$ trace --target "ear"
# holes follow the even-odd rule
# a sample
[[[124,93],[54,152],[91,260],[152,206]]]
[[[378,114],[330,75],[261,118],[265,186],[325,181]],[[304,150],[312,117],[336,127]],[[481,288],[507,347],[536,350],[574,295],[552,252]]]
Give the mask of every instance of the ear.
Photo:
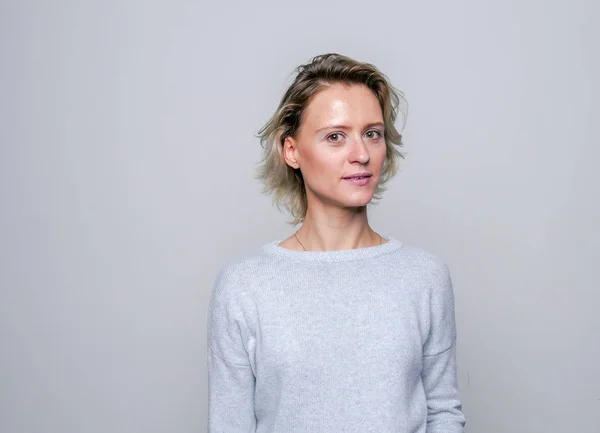
[[[297,147],[297,143],[295,139],[289,136],[284,139],[282,151],[282,155],[285,162],[291,167],[297,170],[300,166],[297,159],[297,155],[298,151]]]

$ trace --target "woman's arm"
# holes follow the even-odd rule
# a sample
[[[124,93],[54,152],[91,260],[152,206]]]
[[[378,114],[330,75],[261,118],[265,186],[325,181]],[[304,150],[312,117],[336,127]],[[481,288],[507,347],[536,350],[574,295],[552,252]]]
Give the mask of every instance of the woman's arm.
[[[254,433],[256,426],[254,407],[254,397],[255,377],[249,359],[247,348],[247,342],[250,336],[246,322],[246,315],[241,300],[242,292],[236,284],[236,274],[226,270],[221,271],[214,285],[209,305],[207,329],[208,403],[208,433]]]
[[[444,264],[440,269],[436,284],[430,297],[430,333],[424,345],[422,377],[428,405],[427,433],[460,433],[464,431],[465,420],[462,410],[462,406],[458,390],[456,367],[456,337],[453,290],[448,267]]]

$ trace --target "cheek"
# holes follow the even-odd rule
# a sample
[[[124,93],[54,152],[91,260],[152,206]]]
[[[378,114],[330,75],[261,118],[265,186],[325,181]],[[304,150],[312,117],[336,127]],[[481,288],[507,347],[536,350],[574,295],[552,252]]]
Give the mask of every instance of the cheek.
[[[341,155],[337,154],[334,152],[329,153],[325,152],[319,153],[316,152],[305,159],[305,167],[310,175],[315,178],[325,178],[339,175],[343,169],[345,158]]]
[[[387,149],[385,145],[382,145],[380,149],[379,147],[372,155],[372,161],[376,167],[377,167],[380,171],[386,158]]]

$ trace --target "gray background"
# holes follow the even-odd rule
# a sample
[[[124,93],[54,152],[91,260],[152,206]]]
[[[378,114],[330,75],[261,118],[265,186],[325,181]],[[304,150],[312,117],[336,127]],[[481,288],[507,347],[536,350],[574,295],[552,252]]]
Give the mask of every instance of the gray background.
[[[598,119],[599,3],[595,1],[382,1],[222,2],[33,2],[4,0],[0,4],[0,431],[4,433],[205,432],[206,418],[205,322],[207,302],[215,272],[226,261],[264,243],[287,236],[292,230],[252,177],[261,152],[255,134],[275,108],[295,66],[322,52],[336,51],[377,64],[406,95],[411,107],[405,133],[408,157],[381,204],[371,210],[375,229],[442,255],[451,266],[456,291],[460,384],[470,433],[600,432],[600,288],[598,275],[600,204]]]

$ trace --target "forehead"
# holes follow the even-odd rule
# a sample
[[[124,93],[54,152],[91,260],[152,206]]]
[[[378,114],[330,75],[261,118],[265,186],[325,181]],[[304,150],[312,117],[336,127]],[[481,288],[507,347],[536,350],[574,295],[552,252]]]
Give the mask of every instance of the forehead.
[[[349,123],[353,124],[382,122],[382,111],[378,100],[374,93],[365,85],[357,84],[348,84],[336,83],[327,86],[316,94],[311,100],[305,110],[304,116],[304,123],[308,126],[314,126],[318,127],[325,123]]]

